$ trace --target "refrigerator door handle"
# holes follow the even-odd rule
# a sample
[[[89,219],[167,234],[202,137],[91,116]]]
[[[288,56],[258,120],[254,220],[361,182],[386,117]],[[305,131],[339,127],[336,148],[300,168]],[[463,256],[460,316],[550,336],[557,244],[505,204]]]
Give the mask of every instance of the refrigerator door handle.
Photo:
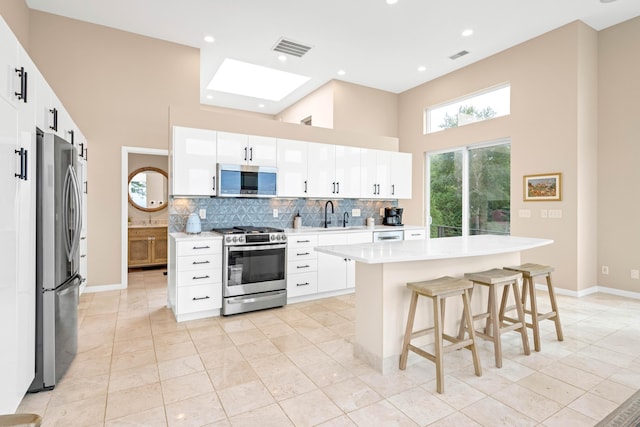
[[[71,261],[78,247],[81,228],[81,210],[80,191],[75,171],[72,165],[68,166],[63,189],[63,201],[67,207],[62,212],[62,222],[65,228],[63,233],[65,241],[65,246],[68,260]]]

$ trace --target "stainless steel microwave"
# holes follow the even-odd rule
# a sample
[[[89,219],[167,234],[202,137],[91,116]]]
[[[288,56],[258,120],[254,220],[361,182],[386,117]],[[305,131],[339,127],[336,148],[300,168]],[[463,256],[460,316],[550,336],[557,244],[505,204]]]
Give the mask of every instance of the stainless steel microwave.
[[[277,170],[275,167],[243,165],[217,164],[217,177],[218,181],[217,192],[217,196],[222,197],[276,197],[277,193]]]

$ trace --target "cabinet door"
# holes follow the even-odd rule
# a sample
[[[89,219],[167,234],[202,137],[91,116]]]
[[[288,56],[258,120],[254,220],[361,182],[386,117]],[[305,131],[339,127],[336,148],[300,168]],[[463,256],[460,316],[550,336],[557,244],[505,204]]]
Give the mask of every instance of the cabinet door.
[[[376,157],[376,168],[377,182],[379,186],[378,198],[388,199],[391,198],[391,158],[392,152],[387,151],[377,150]]]
[[[249,135],[248,138],[248,144],[249,150],[247,163],[249,164],[261,166],[268,166],[275,167],[277,164],[277,142],[276,138],[259,136]]]
[[[0,98],[14,105],[15,95],[16,84],[19,80],[15,71],[17,64],[18,47],[19,45],[14,35],[0,16]]]
[[[152,251],[151,244],[152,240],[150,240],[148,236],[129,236],[128,243],[128,263],[129,267],[147,265],[151,263],[152,259]]]
[[[218,132],[217,139],[217,159],[218,163],[229,164],[247,164],[250,154],[248,144],[248,135],[222,132]]]
[[[166,231],[163,233],[156,233],[152,242],[152,263],[156,264],[160,264],[167,263],[168,257],[168,240],[167,236]]]
[[[278,170],[277,191],[278,197],[307,197],[307,190],[308,186],[307,177],[307,143],[302,141],[279,139],[277,142],[277,164]]]
[[[377,198],[378,194],[377,167],[377,150],[367,149],[361,149],[361,198]]]
[[[52,114],[50,111],[52,91],[44,78],[40,72],[36,71],[33,76],[29,78],[33,90],[32,94],[34,97],[35,104],[36,126],[44,132],[52,132],[49,128]]]
[[[410,199],[412,196],[412,155],[409,153],[393,152],[391,155],[391,197],[398,199]]]
[[[345,259],[337,256],[322,253],[318,253],[318,292],[334,291],[346,288],[347,280],[347,272],[346,274],[347,263]],[[318,245],[338,245],[347,243],[347,233],[340,234],[318,235]]]
[[[214,196],[216,188],[216,132],[209,130],[179,127],[174,127],[173,132],[171,180],[172,195]]]
[[[335,146],[330,144],[308,143],[308,197],[314,197],[333,198],[337,197],[336,191],[335,168]]]
[[[335,178],[337,185],[337,195],[342,198],[359,198],[361,189],[361,178],[360,153],[361,149],[356,147],[339,146],[335,146]]]

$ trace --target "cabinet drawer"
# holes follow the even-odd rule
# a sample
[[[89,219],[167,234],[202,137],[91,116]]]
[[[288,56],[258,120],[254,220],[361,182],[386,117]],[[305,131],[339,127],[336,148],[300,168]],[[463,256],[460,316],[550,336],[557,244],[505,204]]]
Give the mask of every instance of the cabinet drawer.
[[[131,237],[144,237],[160,239],[167,239],[167,227],[143,227],[139,228],[128,228],[128,235]]]
[[[317,293],[317,275],[314,271],[309,273],[291,274],[287,275],[287,296],[288,298]]]
[[[292,261],[287,264],[288,269],[286,273],[291,274],[302,273],[312,271],[317,271],[317,259],[309,259],[305,260]]]
[[[404,240],[424,240],[426,235],[426,233],[424,229],[420,229],[422,230],[405,230],[404,233]]]
[[[222,293],[221,284],[206,284],[204,285],[198,285],[182,287],[178,290],[178,299],[177,303],[178,307],[177,312],[181,314],[189,313],[207,310],[217,309],[221,307]]]
[[[187,241],[177,242],[177,255],[181,257],[191,255],[218,254],[222,254],[222,244],[221,240],[191,240]]]
[[[315,251],[313,246],[305,246],[303,247],[295,247],[293,248],[289,247],[287,251],[287,258],[289,262],[300,260],[317,259],[317,252]]]
[[[211,268],[221,268],[222,259],[220,254],[209,254],[207,255],[183,256],[178,257],[177,262],[177,272],[187,271],[198,270],[203,270]]]
[[[186,286],[206,284],[217,283],[221,283],[222,279],[222,272],[221,268],[207,268],[207,269],[184,271],[177,272],[177,286],[181,287]]]
[[[318,245],[318,235],[304,235],[300,236],[296,235],[288,235],[288,241],[289,249],[303,247],[308,247],[312,248]]]

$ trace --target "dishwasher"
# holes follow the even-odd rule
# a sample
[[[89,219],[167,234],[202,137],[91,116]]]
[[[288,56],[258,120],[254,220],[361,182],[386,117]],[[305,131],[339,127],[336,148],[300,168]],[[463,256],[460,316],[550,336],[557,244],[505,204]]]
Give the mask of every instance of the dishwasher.
[[[392,230],[394,231],[388,230],[390,231],[373,231],[373,242],[399,241],[404,240],[404,232],[401,230]]]

